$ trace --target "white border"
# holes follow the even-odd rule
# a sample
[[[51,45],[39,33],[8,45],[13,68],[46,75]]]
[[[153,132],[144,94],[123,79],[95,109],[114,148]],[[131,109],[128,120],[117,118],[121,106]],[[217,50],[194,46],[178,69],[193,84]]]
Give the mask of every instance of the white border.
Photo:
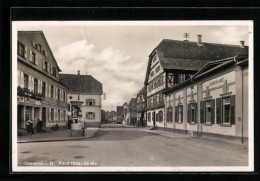
[[[148,167],[43,167],[17,166],[18,155],[17,154],[17,114],[12,114],[12,168],[12,172],[152,172],[156,171],[161,172],[242,172],[240,171],[250,172],[254,171],[254,97],[253,66],[253,21],[122,21],[124,22],[118,21],[12,21],[12,70],[12,113],[16,113],[17,111],[17,63],[17,32],[20,27],[27,26],[25,27],[34,26],[42,26],[47,25],[51,26],[62,25],[73,26],[77,25],[115,26],[113,25],[128,26],[170,26],[184,25],[187,26],[208,26],[225,25],[229,26],[240,25],[249,26],[249,43],[248,41],[249,49],[249,77],[248,106],[249,125],[248,130],[249,138],[248,142],[249,150],[248,158],[249,164],[248,166],[226,166],[222,167],[218,166],[214,167]]]

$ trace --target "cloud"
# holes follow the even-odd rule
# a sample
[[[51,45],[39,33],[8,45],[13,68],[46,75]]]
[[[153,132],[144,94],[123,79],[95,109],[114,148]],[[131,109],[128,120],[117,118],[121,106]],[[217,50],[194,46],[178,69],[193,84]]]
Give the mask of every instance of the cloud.
[[[133,60],[130,56],[119,50],[113,47],[107,47],[100,50],[96,50],[95,46],[84,39],[84,40],[79,41],[60,47],[57,52],[54,52],[56,58],[61,69],[63,73],[69,73],[76,74],[77,70],[81,70],[81,74],[90,74],[103,84],[103,90],[106,94],[106,100],[103,101],[103,109],[108,110],[115,110],[117,106],[129,101],[133,97],[135,97],[137,92],[143,87],[144,73],[146,69],[146,62],[144,61]]]

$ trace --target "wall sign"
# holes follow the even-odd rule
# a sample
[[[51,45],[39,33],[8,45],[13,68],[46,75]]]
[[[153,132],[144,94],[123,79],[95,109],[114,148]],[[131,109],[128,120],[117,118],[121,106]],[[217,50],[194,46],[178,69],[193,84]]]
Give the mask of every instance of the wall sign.
[[[224,77],[221,78],[217,80],[211,81],[209,82],[209,86],[211,86],[217,84],[225,82],[224,81]]]

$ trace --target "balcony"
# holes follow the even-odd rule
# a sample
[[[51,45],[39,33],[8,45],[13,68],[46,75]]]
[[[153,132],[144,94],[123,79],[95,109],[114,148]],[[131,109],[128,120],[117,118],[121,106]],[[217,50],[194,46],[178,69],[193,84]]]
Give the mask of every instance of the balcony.
[[[22,88],[18,86],[17,91],[17,95],[21,97],[24,97],[30,99],[28,98],[40,101],[45,99],[45,98],[44,94],[40,93],[35,93],[34,91],[30,91],[30,90],[26,88]]]

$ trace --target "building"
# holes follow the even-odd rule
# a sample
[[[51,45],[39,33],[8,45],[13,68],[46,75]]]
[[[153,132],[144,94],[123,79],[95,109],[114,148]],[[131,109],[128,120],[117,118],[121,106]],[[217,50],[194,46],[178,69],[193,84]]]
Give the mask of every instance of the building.
[[[123,114],[124,116],[123,111],[124,110],[123,106],[117,106],[117,108],[116,112],[117,118],[116,122],[118,123],[122,123],[123,121]]]
[[[146,87],[143,87],[138,93],[136,99],[136,110],[137,116],[136,114],[137,118],[137,126],[140,126],[145,127],[147,123],[146,122]]]
[[[245,142],[248,140],[248,56],[241,55],[215,61],[213,61],[207,64],[190,79],[183,83],[175,87],[169,89],[164,92],[166,96],[166,113],[167,120],[164,128],[178,132],[186,133],[194,135],[212,137],[216,137],[235,140]],[[247,51],[247,46],[243,48]]]
[[[132,99],[128,102],[130,103],[124,103],[123,107],[124,121],[126,125],[136,125],[137,117],[136,99],[137,98],[130,98]]]
[[[65,85],[68,89],[67,99],[69,104],[70,104],[69,109],[69,119],[71,119],[75,121],[84,121],[86,126],[89,127],[100,127],[101,125],[101,96],[103,92],[102,84],[93,77],[90,75],[80,75],[80,71],[78,71],[78,74],[60,74],[60,80],[63,85]]]
[[[17,98],[18,102],[17,109],[17,121],[18,131],[22,131],[22,129],[26,128],[25,122],[29,119],[33,122],[33,127],[35,127],[37,123],[37,119],[43,120],[43,125],[48,128],[53,127],[57,125],[66,127],[67,121],[67,88],[59,82],[60,74],[61,71],[54,57],[46,39],[42,31],[18,31],[17,54]]]
[[[206,43],[202,42],[202,36],[198,34],[198,38],[197,42],[183,41],[171,40],[165,39],[156,47],[154,49],[149,56],[148,64],[147,69],[145,81],[145,86],[147,86],[147,125],[150,126],[165,127],[165,96],[162,92],[166,90],[179,85],[186,81],[194,75],[203,67],[210,62],[217,60],[224,59],[228,57],[233,57],[239,54],[244,54],[248,51],[247,47],[242,48],[238,45],[226,45],[222,44]],[[179,109],[182,111],[182,108]]]
[[[123,124],[127,124],[127,120],[129,115],[127,115],[128,111],[128,105],[126,101],[123,105]]]

